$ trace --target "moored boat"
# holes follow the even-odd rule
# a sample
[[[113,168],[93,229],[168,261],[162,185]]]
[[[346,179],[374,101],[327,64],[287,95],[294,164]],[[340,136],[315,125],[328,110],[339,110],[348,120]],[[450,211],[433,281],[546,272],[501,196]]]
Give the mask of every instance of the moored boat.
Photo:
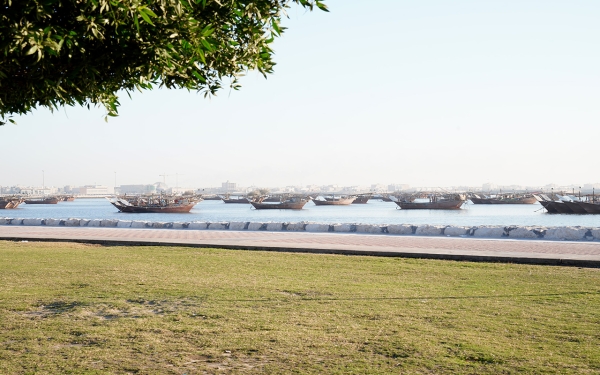
[[[11,196],[8,196],[4,197],[0,197],[0,209],[14,209],[18,207],[24,200],[20,197]]]
[[[309,199],[305,198],[295,197],[291,197],[286,199],[282,198],[279,202],[265,203],[263,199],[259,198],[250,202],[252,206],[256,209],[302,209]]]
[[[589,214],[600,214],[600,204],[595,202],[578,202],[579,205]]]
[[[203,195],[203,200],[222,200],[222,198],[220,196],[216,195]]]
[[[598,202],[595,196],[589,196],[580,198],[556,195],[554,200],[543,194],[542,194],[537,197],[541,204],[549,214],[600,214],[600,202]],[[575,200],[580,199],[582,200]]]
[[[356,196],[356,199],[351,203],[354,204],[365,204],[371,199],[372,195],[370,194],[362,194],[364,195],[360,195]]]
[[[451,210],[456,210],[461,209],[462,205],[466,202],[466,195],[458,194],[453,195],[449,194],[431,194],[427,195],[421,194],[420,195],[404,197],[395,202],[401,209],[428,209]]]
[[[128,213],[187,213],[198,203],[203,199],[197,196],[187,196],[167,195],[159,194],[161,195],[139,196],[121,196],[108,201],[121,212]]]
[[[493,197],[481,196],[477,194],[471,194],[468,199],[474,204],[534,204],[538,201],[533,195],[521,194],[499,194]]]
[[[250,203],[249,199],[245,197],[242,197],[232,198],[228,195],[224,196],[226,197],[221,197],[221,200],[225,203],[242,204],[246,204]]]
[[[312,199],[313,203],[318,206],[331,205],[349,205],[353,203],[356,198],[355,196],[344,197],[340,196],[341,197],[330,196],[332,197],[324,197],[323,196],[324,200],[314,199]]]
[[[57,197],[46,197],[42,198],[35,198],[23,200],[25,204],[56,204],[61,200]]]
[[[562,203],[565,204],[573,213],[580,214],[586,214],[587,212],[580,204],[580,202],[576,202],[566,201]]]
[[[558,213],[560,212],[556,209],[554,203],[556,202],[542,200],[544,201],[540,201],[540,203],[548,213],[553,213],[551,214]]]

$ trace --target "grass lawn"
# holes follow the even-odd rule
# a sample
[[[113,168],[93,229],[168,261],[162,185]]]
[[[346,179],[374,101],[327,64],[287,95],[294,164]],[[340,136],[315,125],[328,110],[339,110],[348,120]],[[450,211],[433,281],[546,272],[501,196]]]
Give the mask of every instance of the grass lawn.
[[[600,270],[559,267],[386,258],[167,247],[109,247],[62,243],[17,243],[0,241],[0,374],[210,374],[233,373],[362,374],[555,374],[600,374]]]

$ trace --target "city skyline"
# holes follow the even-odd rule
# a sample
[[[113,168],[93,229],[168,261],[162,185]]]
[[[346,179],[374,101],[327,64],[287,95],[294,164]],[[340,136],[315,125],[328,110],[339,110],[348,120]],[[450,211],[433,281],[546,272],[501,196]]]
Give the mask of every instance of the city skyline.
[[[21,184],[0,186],[4,189],[14,188],[33,189],[57,189],[61,190],[99,187],[106,188],[110,191],[115,188],[155,185],[157,189],[177,189],[178,191],[207,189],[213,191],[240,191],[265,188],[272,189],[284,189],[289,188],[330,191],[334,189],[362,191],[364,192],[381,191],[422,190],[434,190],[455,189],[475,191],[519,190],[542,191],[549,191],[553,189],[576,189],[585,190],[600,189],[600,182],[594,182],[565,184],[561,185],[553,183],[541,185],[530,185],[518,184],[504,185],[488,182],[475,185],[465,185],[416,186],[409,184],[387,183],[366,183],[355,185],[347,185],[331,183],[325,184],[312,184],[296,185],[292,184],[274,185],[251,185],[227,180],[216,185],[188,186],[170,184],[164,181],[148,182],[140,182],[132,184],[105,185],[101,184],[63,185],[29,185]]]

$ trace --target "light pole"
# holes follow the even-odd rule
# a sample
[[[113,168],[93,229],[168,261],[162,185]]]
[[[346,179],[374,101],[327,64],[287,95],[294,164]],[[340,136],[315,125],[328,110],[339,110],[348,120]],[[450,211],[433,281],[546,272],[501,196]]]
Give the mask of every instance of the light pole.
[[[44,170],[42,170],[43,184],[43,189],[42,187],[43,195],[45,195],[45,174]]]
[[[114,186],[113,193],[116,194],[117,180],[117,173],[115,170],[114,175]]]

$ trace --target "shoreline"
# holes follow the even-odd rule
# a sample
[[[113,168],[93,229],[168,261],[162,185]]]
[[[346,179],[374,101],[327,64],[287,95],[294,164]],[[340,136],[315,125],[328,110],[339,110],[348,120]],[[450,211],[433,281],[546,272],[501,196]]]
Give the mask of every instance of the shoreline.
[[[298,222],[259,222],[243,221],[221,222],[193,221],[184,222],[178,221],[172,222],[132,220],[102,219],[85,219],[73,218],[67,219],[43,218],[16,218],[0,217],[0,226],[38,226],[61,227],[93,227],[151,229],[170,229],[190,231],[197,230],[251,231],[282,232],[333,233],[347,233],[412,236],[498,239],[569,241],[588,242],[600,241],[600,227],[566,226],[522,226],[482,225],[478,226],[391,224],[338,223],[334,224],[304,221]]]

